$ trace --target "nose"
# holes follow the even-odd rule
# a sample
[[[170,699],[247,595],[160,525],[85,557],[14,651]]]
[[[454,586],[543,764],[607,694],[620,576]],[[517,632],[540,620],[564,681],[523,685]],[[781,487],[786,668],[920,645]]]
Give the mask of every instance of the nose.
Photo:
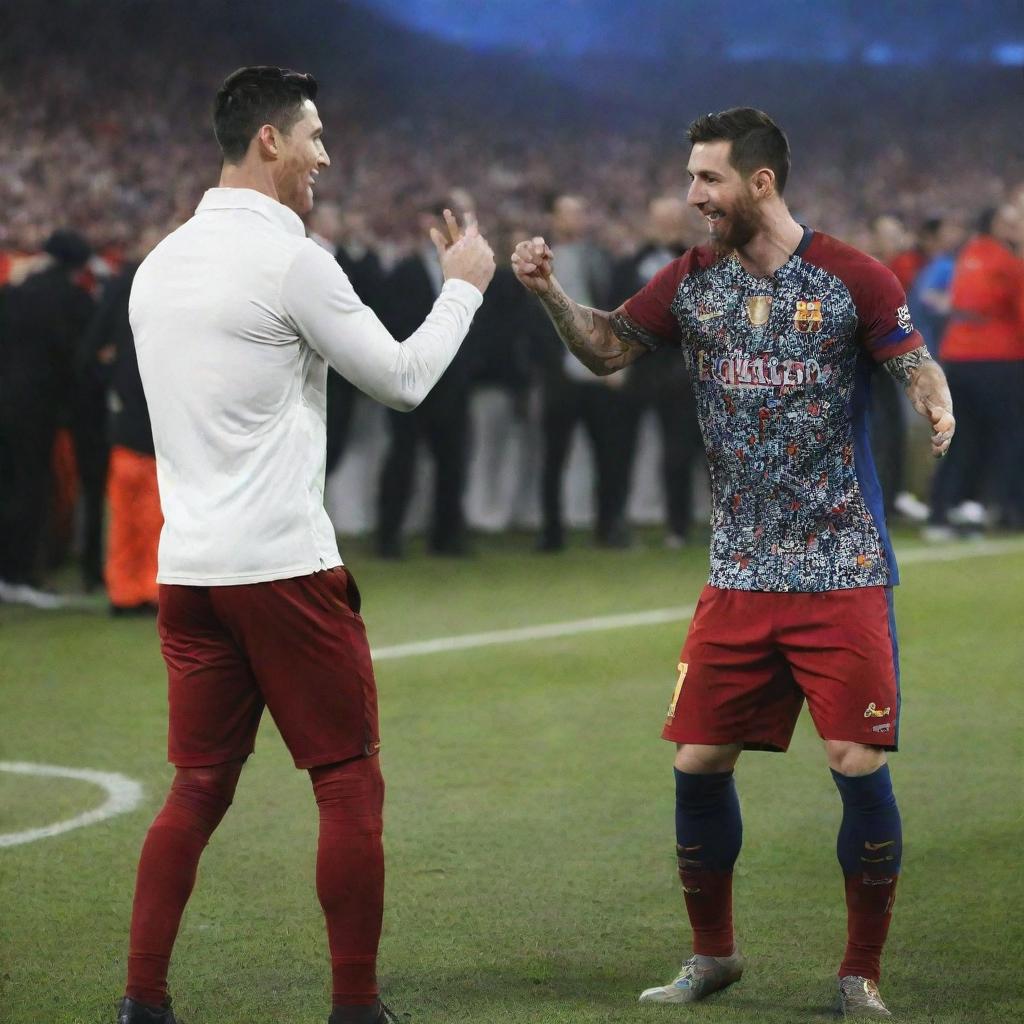
[[[706,202],[708,197],[706,190],[697,178],[691,182],[687,195],[687,203],[692,206],[698,206]]]

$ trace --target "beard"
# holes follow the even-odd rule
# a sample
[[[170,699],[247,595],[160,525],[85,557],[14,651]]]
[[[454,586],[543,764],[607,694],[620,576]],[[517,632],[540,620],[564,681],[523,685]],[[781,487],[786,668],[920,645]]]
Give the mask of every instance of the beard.
[[[747,197],[737,200],[734,208],[726,213],[726,221],[721,230],[716,230],[716,224],[709,225],[710,242],[717,255],[723,256],[742,248],[750,242],[759,229],[759,220],[755,204]]]

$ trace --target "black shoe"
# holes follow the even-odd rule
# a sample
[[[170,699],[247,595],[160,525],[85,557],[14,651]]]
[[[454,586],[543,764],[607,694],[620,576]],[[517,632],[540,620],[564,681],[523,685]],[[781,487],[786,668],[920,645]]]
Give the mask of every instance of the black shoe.
[[[404,558],[404,550],[401,541],[388,539],[378,539],[376,546],[376,554],[378,558],[388,560],[400,560]]]
[[[178,1024],[171,1008],[171,1001],[169,997],[163,1006],[154,1006],[137,1002],[125,996],[120,1003],[116,1024]]]
[[[632,545],[632,538],[630,529],[624,522],[619,521],[598,530],[595,538],[597,546],[614,549],[629,549]]]
[[[334,1008],[327,1024],[400,1024],[399,1018],[384,1004],[378,999],[375,1004],[359,1006],[338,1006]]]
[[[158,613],[158,604],[155,602],[144,602],[134,605],[110,605],[110,613],[112,617],[136,618],[137,617],[155,617]]]
[[[536,543],[535,550],[539,553],[555,553],[563,551],[566,546],[563,534],[560,532],[554,532],[546,531],[541,534]]]
[[[429,554],[436,556],[455,558],[468,558],[472,556],[472,552],[466,541],[462,539],[446,539],[446,540],[433,543],[428,547]]]

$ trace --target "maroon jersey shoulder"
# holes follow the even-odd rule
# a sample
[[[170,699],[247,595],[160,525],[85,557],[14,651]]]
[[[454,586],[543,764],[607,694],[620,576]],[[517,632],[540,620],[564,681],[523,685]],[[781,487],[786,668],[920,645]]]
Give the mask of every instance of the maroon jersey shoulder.
[[[654,275],[640,291],[623,304],[622,312],[637,329],[636,338],[651,347],[657,347],[668,344],[678,344],[681,339],[680,327],[671,307],[680,286],[686,277],[715,263],[720,258],[710,246],[698,246],[689,249]]]
[[[871,256],[827,234],[815,232],[806,248],[800,255],[803,260],[837,277],[845,284],[853,300],[858,319],[857,340],[877,362],[881,362],[914,349],[924,344],[922,337],[913,327],[904,289],[893,271]]]

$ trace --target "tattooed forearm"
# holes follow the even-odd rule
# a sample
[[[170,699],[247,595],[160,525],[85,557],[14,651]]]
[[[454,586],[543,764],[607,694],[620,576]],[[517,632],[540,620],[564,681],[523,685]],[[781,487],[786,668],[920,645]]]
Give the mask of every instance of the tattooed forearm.
[[[555,279],[551,277],[549,290],[538,296],[562,340],[577,359],[595,374],[608,375],[632,363],[655,344],[638,336],[644,331],[627,318],[582,306],[569,298]]]
[[[542,298],[547,313],[563,341],[577,354],[586,347],[594,327],[594,318],[593,311],[574,302],[559,288],[552,288]]]
[[[918,369],[926,363],[934,362],[933,361],[926,347],[922,346],[904,354],[885,361],[883,365],[890,374],[906,388],[909,388]]]
[[[607,328],[607,318],[591,309],[580,305],[569,298],[561,288],[556,284],[540,297],[547,313],[562,340],[579,361],[595,373],[602,375],[612,372],[618,366],[610,366],[606,361],[611,352],[605,352],[597,339]]]

